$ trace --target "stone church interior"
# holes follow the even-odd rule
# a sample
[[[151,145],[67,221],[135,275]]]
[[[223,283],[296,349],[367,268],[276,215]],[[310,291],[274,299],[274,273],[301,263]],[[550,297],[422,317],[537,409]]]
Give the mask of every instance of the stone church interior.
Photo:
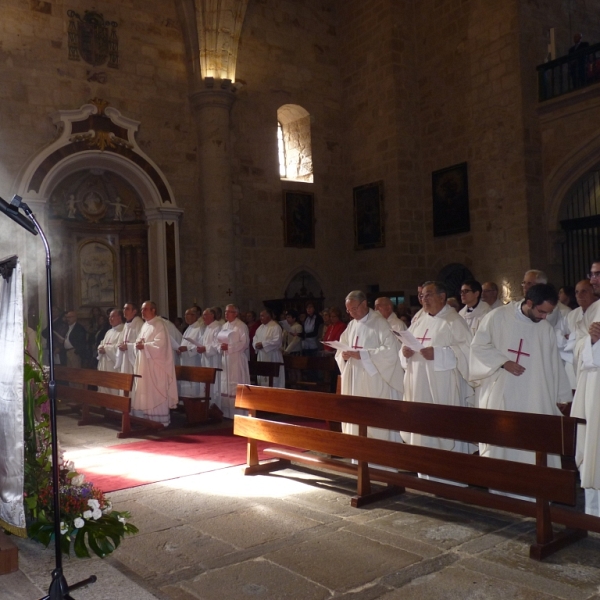
[[[456,286],[464,275],[499,283],[505,300],[519,297],[521,276],[529,268],[544,269],[557,286],[580,280],[598,251],[600,127],[600,3],[579,0],[140,0],[87,2],[80,0],[3,0],[0,27],[0,194],[7,202],[16,193],[26,201],[48,232],[53,255],[55,305],[88,315],[91,306],[107,307],[153,298],[164,316],[180,316],[187,306],[237,305],[258,311],[265,301],[312,298],[322,305],[341,305],[348,290],[361,289],[372,295],[387,294],[413,304],[418,283],[439,277]],[[2,219],[2,256],[17,253],[23,262],[30,321],[44,314],[44,258],[39,241]],[[568,52],[578,31],[588,45],[572,59]]]

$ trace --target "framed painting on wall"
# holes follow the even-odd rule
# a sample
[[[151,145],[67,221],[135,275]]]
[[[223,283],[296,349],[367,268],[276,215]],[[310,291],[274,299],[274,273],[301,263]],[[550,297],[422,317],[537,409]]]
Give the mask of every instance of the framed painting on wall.
[[[116,261],[112,250],[107,244],[97,241],[86,241],[79,247],[79,274],[80,306],[116,306],[117,302],[116,271]]]
[[[284,242],[284,247],[307,248],[315,248],[314,200],[314,194],[306,192],[302,192],[289,190],[283,190],[283,197]]]
[[[467,163],[465,162],[432,173],[433,221],[433,233],[434,237],[456,234],[470,231],[470,224]]]
[[[383,181],[376,182],[353,188],[354,206],[354,215],[355,249],[359,250],[384,247],[385,245],[384,210],[383,203]]]

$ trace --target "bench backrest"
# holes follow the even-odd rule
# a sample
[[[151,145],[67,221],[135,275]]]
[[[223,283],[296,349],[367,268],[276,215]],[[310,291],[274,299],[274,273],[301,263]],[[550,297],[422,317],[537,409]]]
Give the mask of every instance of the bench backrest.
[[[237,385],[236,408],[264,411],[329,421],[337,421],[477,443],[485,443],[524,450],[574,456],[577,422],[575,418],[463,407],[437,405],[314,392],[308,392],[275,388],[261,388],[245,385]]]
[[[283,363],[270,362],[262,361],[251,361],[248,363],[249,367],[249,372],[251,376],[278,377],[280,373],[280,369],[283,365]]]
[[[222,369],[205,367],[183,366],[175,366],[176,379],[180,381],[189,381],[197,383],[203,383],[214,384],[216,379],[216,374]]]
[[[61,382],[68,382],[114,389],[129,393],[132,388],[135,375],[131,374],[116,373],[91,369],[75,368],[58,365],[55,368],[55,380]]]
[[[333,355],[331,356],[296,356],[286,355],[283,357],[285,366],[288,369],[304,370],[323,371],[337,371],[337,364]]]

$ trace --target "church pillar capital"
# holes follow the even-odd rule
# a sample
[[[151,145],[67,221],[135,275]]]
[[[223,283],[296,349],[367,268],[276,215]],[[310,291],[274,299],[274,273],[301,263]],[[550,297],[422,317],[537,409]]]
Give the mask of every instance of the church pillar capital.
[[[220,80],[211,77],[207,77],[202,81],[202,85],[197,87],[190,95],[191,104],[193,109],[197,111],[201,111],[208,108],[217,109],[223,109],[229,112],[235,100],[237,88],[229,79]]]

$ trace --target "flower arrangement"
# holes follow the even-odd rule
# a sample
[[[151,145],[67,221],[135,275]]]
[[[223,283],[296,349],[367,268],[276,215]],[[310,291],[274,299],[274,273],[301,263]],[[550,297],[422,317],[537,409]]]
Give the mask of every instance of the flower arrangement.
[[[54,537],[54,516],[53,506],[51,430],[48,411],[43,409],[48,404],[47,385],[48,374],[26,350],[25,375],[25,502],[28,536],[48,546]],[[113,511],[110,501],[100,489],[85,481],[84,475],[77,473],[73,463],[65,461],[61,451],[59,457],[59,480],[60,498],[61,548],[63,553],[69,555],[72,547],[77,557],[90,557],[89,548],[99,557],[105,557],[116,549],[126,534],[138,533],[137,527],[127,521],[130,517],[130,513]],[[40,338],[38,330],[38,350],[41,350]]]

